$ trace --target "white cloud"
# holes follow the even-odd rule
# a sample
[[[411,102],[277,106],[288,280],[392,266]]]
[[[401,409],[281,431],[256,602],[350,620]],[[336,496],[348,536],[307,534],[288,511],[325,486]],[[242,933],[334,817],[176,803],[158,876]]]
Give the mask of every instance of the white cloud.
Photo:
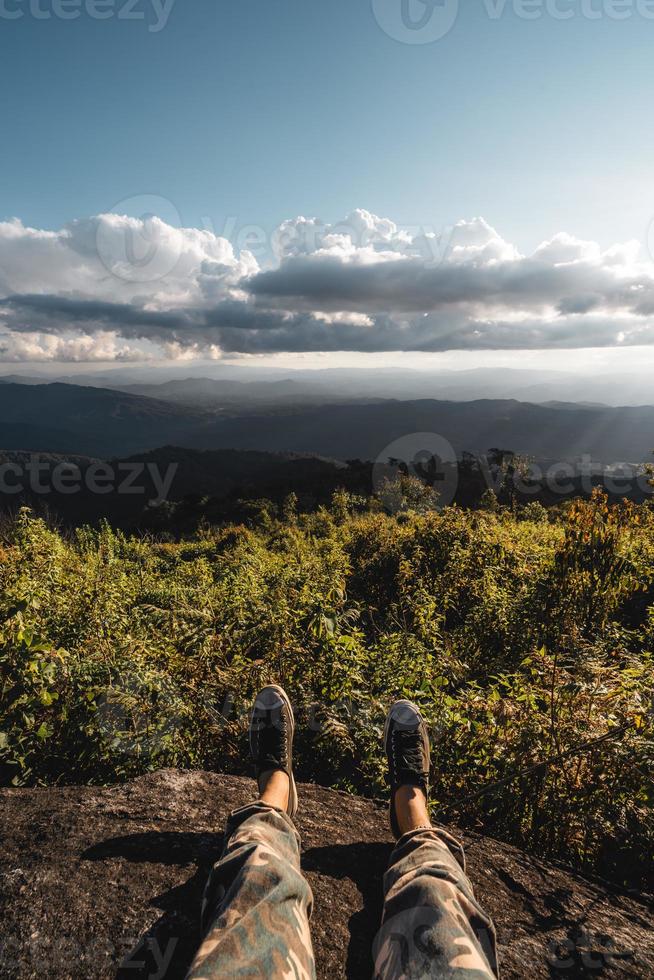
[[[26,228],[18,221],[0,223],[0,360],[117,360],[156,356],[174,359],[277,352],[502,350],[561,349],[654,345],[654,265],[642,256],[637,242],[620,243],[606,250],[564,232],[541,244],[526,256],[481,218],[460,222],[439,235],[427,229],[401,229],[391,221],[359,209],[334,226],[303,216],[283,223],[272,238],[276,262],[263,270],[249,251],[236,254],[230,242],[203,229],[173,227],[156,218],[137,219],[111,214],[72,222],[57,232]]]
[[[206,230],[170,227],[157,218],[141,219],[108,214],[71,222],[58,232],[42,231],[26,227],[18,220],[0,223],[0,294],[76,294],[83,298],[133,303],[163,309],[196,302],[204,291],[213,299],[226,296],[243,278],[256,272],[259,266],[249,252],[242,252],[237,258],[230,242]]]
[[[82,363],[116,361],[138,361],[154,359],[154,355],[138,345],[131,345],[123,340],[114,332],[99,332],[93,335],[59,335],[34,332],[24,333],[11,332],[6,334],[0,333],[0,362],[16,363],[27,362],[65,362]]]

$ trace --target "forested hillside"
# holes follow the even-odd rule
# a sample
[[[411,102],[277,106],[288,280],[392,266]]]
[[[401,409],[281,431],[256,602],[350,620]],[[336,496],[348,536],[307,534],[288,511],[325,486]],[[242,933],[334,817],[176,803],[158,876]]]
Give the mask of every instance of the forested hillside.
[[[567,460],[586,453],[599,463],[643,462],[651,457],[654,405],[615,407],[566,403],[537,404],[509,399],[483,399],[464,402],[424,399],[378,401],[360,397],[332,405],[324,395],[307,404],[305,397],[267,402],[255,399],[234,403],[188,405],[124,391],[57,383],[37,386],[9,383],[0,385],[0,444],[4,450],[50,452],[107,458],[138,454],[166,445],[203,450],[229,449],[304,453],[340,459],[376,460],[398,438],[421,432],[437,433],[449,442],[458,457],[464,452],[482,453],[492,446],[505,446],[539,460]],[[144,390],[156,393],[157,385]]]

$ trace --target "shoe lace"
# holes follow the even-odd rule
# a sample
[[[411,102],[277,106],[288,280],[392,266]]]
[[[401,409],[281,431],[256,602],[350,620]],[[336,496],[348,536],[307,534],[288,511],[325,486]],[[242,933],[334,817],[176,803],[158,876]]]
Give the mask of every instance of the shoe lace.
[[[392,740],[393,760],[393,766],[396,773],[402,770],[408,770],[424,777],[424,751],[423,740],[419,729],[397,729],[393,732]]]
[[[260,758],[270,758],[277,759],[284,764],[287,758],[288,737],[285,725],[274,724],[270,721],[266,724],[262,724],[257,733],[257,752]]]

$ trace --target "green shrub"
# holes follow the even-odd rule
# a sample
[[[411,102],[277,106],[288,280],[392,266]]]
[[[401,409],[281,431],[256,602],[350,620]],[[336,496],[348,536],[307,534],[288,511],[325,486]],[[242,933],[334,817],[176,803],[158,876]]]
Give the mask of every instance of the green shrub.
[[[300,776],[367,793],[385,792],[380,740],[386,707],[398,695],[418,700],[432,730],[434,746],[433,795],[436,816],[472,825],[521,844],[633,882],[643,880],[654,839],[653,788],[654,511],[646,505],[609,508],[600,494],[545,517],[533,504],[519,511],[496,507],[472,513],[452,506],[437,514],[415,494],[395,517],[338,493],[329,508],[301,515],[290,497],[280,520],[262,503],[250,526],[203,527],[193,539],[177,543],[127,537],[105,526],[66,538],[24,511],[5,527],[0,548],[0,779],[6,784],[119,780],[161,766],[207,767],[247,773],[247,709],[258,687],[272,680],[287,686],[299,715],[297,755]]]

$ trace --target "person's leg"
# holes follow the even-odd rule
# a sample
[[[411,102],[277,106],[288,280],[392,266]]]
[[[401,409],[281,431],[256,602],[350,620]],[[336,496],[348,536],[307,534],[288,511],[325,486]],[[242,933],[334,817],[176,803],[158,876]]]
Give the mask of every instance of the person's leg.
[[[280,688],[270,687],[261,691],[255,702],[250,725],[250,743],[260,795],[257,801],[233,812],[227,824],[223,854],[213,870],[205,892],[202,915],[203,940],[188,974],[189,980],[224,978],[248,979],[290,976],[297,980],[315,980],[315,968],[309,925],[312,903],[312,893],[300,870],[300,839],[292,820],[298,806],[292,767],[293,716],[288,698]]]
[[[472,886],[465,873],[465,860],[462,846],[444,830],[432,827],[427,806],[429,763],[429,745],[426,726],[416,706],[404,700],[395,704],[388,715],[385,733],[391,788],[391,825],[397,840],[384,880],[385,902],[381,928],[376,938],[373,951],[376,980],[434,978],[441,980],[489,980],[499,975],[498,970],[495,933],[492,922],[477,903]]]

